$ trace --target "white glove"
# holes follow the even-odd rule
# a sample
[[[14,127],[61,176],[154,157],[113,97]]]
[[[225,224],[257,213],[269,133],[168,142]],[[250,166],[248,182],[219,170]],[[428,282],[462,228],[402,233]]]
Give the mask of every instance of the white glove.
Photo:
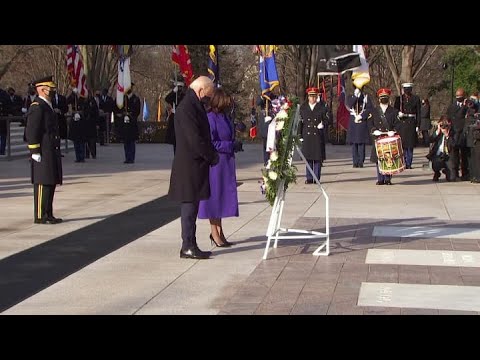
[[[390,137],[394,136],[395,135],[395,131],[388,131],[387,135]]]
[[[177,93],[178,91],[178,86],[175,86],[173,90],[174,93]]]
[[[72,92],[76,94],[78,91],[78,89],[77,88],[73,88],[72,91]]]
[[[305,140],[302,138],[299,139],[301,143],[302,142]]]
[[[361,92],[357,87],[354,91],[354,96],[358,98],[361,94]]]
[[[378,130],[375,130],[373,133],[373,135],[378,136],[382,135],[380,134],[382,133]]]
[[[130,120],[129,116],[125,116],[124,119],[124,123],[130,123]]]
[[[272,120],[272,117],[271,116],[267,116],[264,118],[265,122],[268,122]]]
[[[21,109],[22,113],[25,113],[23,114],[27,113],[27,108],[24,107]]]
[[[74,121],[79,121],[81,117],[79,113],[75,113],[73,119],[74,117]]]
[[[398,117],[403,117],[404,116],[403,112],[398,112]]]
[[[37,153],[36,154],[32,154],[31,156],[33,160],[39,163],[41,162],[41,154]]]
[[[354,122],[356,123],[360,123],[362,120],[362,116],[360,115],[356,115],[355,118]]]
[[[416,127],[416,132],[420,131],[419,130],[419,127]]]
[[[317,125],[318,130],[319,129],[323,129],[324,127],[323,123],[321,123]]]

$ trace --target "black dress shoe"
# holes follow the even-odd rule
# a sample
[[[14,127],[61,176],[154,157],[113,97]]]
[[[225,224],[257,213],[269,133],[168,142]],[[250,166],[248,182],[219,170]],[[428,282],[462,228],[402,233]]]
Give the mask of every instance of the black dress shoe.
[[[305,180],[305,184],[313,184],[314,182],[313,178],[312,180]]]
[[[63,219],[61,218],[57,218],[53,216],[49,216],[51,217],[47,217],[47,221],[50,221],[55,223],[59,223],[63,222]]]
[[[44,217],[46,218],[39,219],[35,219],[34,222],[36,224],[57,224],[62,222],[63,220],[59,218],[51,217]]]
[[[210,233],[210,238],[212,246],[214,243],[216,247],[230,247],[231,245],[232,244],[226,241],[226,240],[221,243],[217,243],[213,237],[212,233],[211,235]]]
[[[377,180],[376,185],[383,185],[386,184],[382,181],[378,181]]]
[[[385,183],[385,185],[392,185],[392,182],[390,180],[386,180]]]
[[[211,252],[204,252],[202,251],[197,248],[192,248],[190,249],[180,250],[180,258],[200,259],[208,259],[210,256]]]

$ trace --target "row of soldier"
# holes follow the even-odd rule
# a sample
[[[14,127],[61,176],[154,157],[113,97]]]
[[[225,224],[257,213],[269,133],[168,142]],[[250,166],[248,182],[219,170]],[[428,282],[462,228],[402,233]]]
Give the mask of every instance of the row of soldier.
[[[112,97],[108,95],[108,89],[96,91],[94,96],[91,92],[85,97],[79,96],[77,89],[73,88],[68,96],[56,93],[52,100],[53,110],[57,113],[60,138],[72,140],[74,144],[76,158],[75,162],[85,162],[85,158],[96,158],[97,153],[96,145],[97,141],[102,147],[113,132],[117,139],[124,142],[125,163],[135,163],[135,142],[138,138],[138,127],[137,122],[141,107],[140,99],[133,92],[134,83],[124,98],[124,106],[120,109],[116,104]],[[35,86],[31,83],[28,88],[28,94],[23,98],[16,94],[14,89],[10,86],[6,91],[0,88],[0,116],[25,116],[37,94]],[[6,121],[0,121],[0,155],[5,154],[6,136]],[[26,116],[20,125],[26,126]],[[111,113],[115,114],[111,123]]]

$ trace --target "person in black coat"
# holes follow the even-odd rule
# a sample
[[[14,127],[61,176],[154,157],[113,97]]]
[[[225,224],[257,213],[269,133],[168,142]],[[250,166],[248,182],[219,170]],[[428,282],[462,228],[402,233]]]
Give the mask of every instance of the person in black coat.
[[[418,137],[417,133],[419,129],[421,118],[421,102],[419,97],[413,94],[413,83],[402,83],[403,93],[402,95],[396,98],[394,106],[399,112],[397,122],[395,126],[402,140],[402,147],[404,152],[405,162],[405,169],[412,169],[413,155],[414,148],[418,141]]]
[[[85,117],[85,126],[86,148],[86,158],[91,158],[96,159],[96,154],[97,128],[99,109],[94,97],[90,92],[86,100]]]
[[[455,133],[455,147],[454,149],[455,157],[458,161],[456,172],[456,176],[459,177],[459,171],[461,168],[461,180],[464,181],[469,180],[469,166],[468,161],[470,150],[466,145],[464,134],[464,130],[468,108],[467,104],[466,93],[463,88],[458,88],[456,91],[456,98],[455,102],[449,105],[446,112],[449,120],[452,122],[452,126]]]
[[[176,110],[175,117],[176,152],[174,157],[171,174],[169,191],[168,195],[171,200],[181,202],[181,225],[182,247],[180,251],[180,258],[207,259],[212,253],[202,251],[198,248],[196,240],[196,222],[199,206],[199,201],[210,198],[209,168],[219,162],[219,156],[211,142],[210,128],[205,106],[214,92],[214,83],[207,76],[201,76],[193,81],[186,93],[184,98]]]
[[[391,179],[392,175],[385,175],[379,172],[378,157],[375,144],[375,140],[380,139],[386,136],[392,137],[395,133],[394,125],[397,119],[398,111],[389,105],[389,101],[391,93],[391,90],[387,88],[382,88],[377,91],[377,95],[379,99],[379,107],[372,110],[372,116],[368,121],[369,131],[372,137],[372,142],[373,144],[370,157],[371,162],[376,164],[377,174],[377,180],[376,185],[392,185]]]
[[[456,167],[457,159],[454,151],[455,145],[455,134],[451,121],[444,116],[443,115],[437,125],[437,128],[430,138],[430,140],[433,144],[429,153],[426,157],[432,162],[432,167],[434,174],[432,181],[437,182],[441,175],[441,170],[446,176],[446,180],[449,181],[455,182],[457,178]]]
[[[74,146],[76,158],[75,162],[80,163],[85,162],[86,146],[85,144],[87,139],[87,121],[86,117],[87,111],[87,102],[85,98],[78,95],[76,88],[73,88],[71,94],[67,98],[67,103],[71,110],[71,116],[69,124],[68,138],[74,142]]]
[[[110,136],[109,131],[107,133],[107,127],[109,127],[110,121],[110,117],[115,105],[115,103],[112,97],[108,95],[108,89],[104,88],[98,100],[99,115],[98,118],[98,135],[100,146],[104,146],[107,136]]]
[[[319,93],[319,89],[315,87],[311,87],[306,90],[308,97],[308,101],[300,106],[300,119],[298,131],[302,145],[302,152],[308,163],[306,170],[306,179],[305,184],[313,184],[314,180],[313,175],[309,172],[308,166],[312,169],[317,179],[320,181],[322,164],[325,159],[325,148],[324,144],[325,140],[324,132],[326,128],[327,120],[327,110],[325,106],[322,102],[317,102],[317,98]]]
[[[6,120],[0,119],[0,155],[5,155],[6,146],[7,128],[7,124]],[[0,88],[0,117],[3,116],[7,116],[9,108],[9,101],[7,92]]]
[[[135,163],[136,141],[139,137],[138,123],[137,123],[141,110],[141,102],[138,96],[135,95],[133,91],[134,84],[132,81],[130,88],[124,97],[124,103],[122,109],[118,108],[116,103],[114,107],[115,121],[116,132],[122,140],[124,144],[125,164],[130,164]]]
[[[38,95],[28,110],[26,132],[28,147],[31,153],[31,181],[34,186],[34,223],[49,224],[57,224],[63,220],[53,216],[53,201],[56,185],[62,184],[63,178],[60,145],[59,129],[57,115],[53,110],[51,100],[53,99],[56,88],[56,84],[52,81],[52,76],[48,76],[34,82]]]
[[[420,130],[422,134],[423,142],[425,147],[429,147],[430,143],[429,142],[430,135],[429,137],[429,131],[432,127],[431,123],[430,112],[430,106],[428,98],[423,98],[421,104],[421,115]]]
[[[59,131],[61,139],[67,139],[68,131],[66,116],[66,114],[68,111],[68,106],[66,97],[56,92],[52,100],[52,105],[54,110],[57,114],[59,125]]]
[[[176,148],[175,129],[175,115],[176,109],[184,97],[186,90],[184,87],[184,83],[180,81],[174,81],[174,87],[170,93],[164,98],[169,107],[167,119],[167,127],[165,141],[167,143],[173,145],[173,150],[175,155]]]
[[[367,122],[371,115],[371,111],[373,106],[371,101],[367,94],[364,94],[361,89],[356,88],[353,95],[349,96],[346,101],[347,109],[348,107],[350,113],[348,130],[347,131],[347,143],[352,144],[352,150],[353,168],[362,168],[365,160],[365,148],[366,144],[370,143],[370,135],[369,135]]]

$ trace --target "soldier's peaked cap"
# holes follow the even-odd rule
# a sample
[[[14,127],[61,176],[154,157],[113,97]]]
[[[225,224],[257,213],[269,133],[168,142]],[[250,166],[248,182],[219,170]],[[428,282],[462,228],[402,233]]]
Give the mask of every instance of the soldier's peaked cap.
[[[53,76],[45,76],[47,77],[43,77],[32,82],[35,87],[42,86],[48,86],[52,88],[56,88],[57,87],[55,83],[53,81]]]
[[[412,87],[413,87],[414,84],[410,82],[405,82],[407,83],[403,83],[401,84],[403,88]]]

